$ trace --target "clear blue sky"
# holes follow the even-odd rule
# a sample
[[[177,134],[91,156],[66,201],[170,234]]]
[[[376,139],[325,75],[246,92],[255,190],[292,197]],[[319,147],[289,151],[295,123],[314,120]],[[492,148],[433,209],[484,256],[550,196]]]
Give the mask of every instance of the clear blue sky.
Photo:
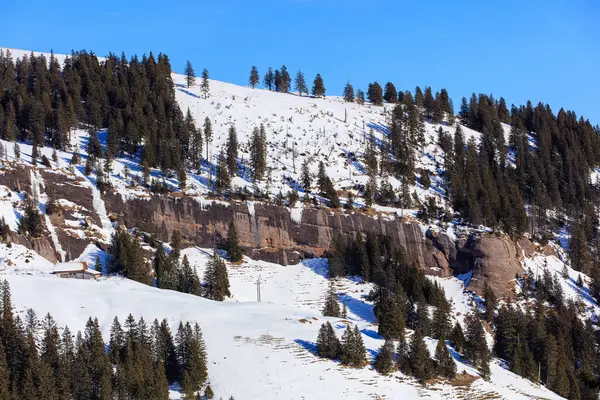
[[[483,92],[505,97],[508,103],[521,104],[529,100],[548,102],[556,113],[561,107],[570,108],[600,125],[600,2],[593,0],[446,1],[442,0],[198,0],[194,1],[116,0],[94,1],[37,0],[23,1],[4,0],[1,6],[0,46],[61,53],[86,48],[104,56],[110,51],[142,54],[151,51],[168,53],[175,71],[182,72],[188,58],[199,73],[203,67],[208,68],[212,78],[246,85],[250,66],[257,65],[262,76],[268,66],[278,67],[285,63],[292,74],[300,68],[311,81],[317,72],[322,73],[329,94],[340,94],[347,79],[357,88],[365,89],[369,81],[393,82],[398,89],[413,89],[417,85],[448,89],[457,110],[462,96]]]

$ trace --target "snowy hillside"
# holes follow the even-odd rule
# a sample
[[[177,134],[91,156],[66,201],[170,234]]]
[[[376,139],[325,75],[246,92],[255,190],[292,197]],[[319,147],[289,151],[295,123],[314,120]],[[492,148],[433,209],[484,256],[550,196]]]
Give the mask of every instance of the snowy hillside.
[[[497,360],[491,364],[492,378],[490,383],[477,378],[472,385],[452,385],[440,383],[424,386],[400,373],[382,377],[369,366],[359,369],[341,367],[337,362],[320,359],[314,353],[318,327],[326,320],[330,319],[339,337],[347,323],[358,325],[371,359],[384,341],[377,335],[371,306],[361,297],[369,290],[368,286],[345,280],[338,281],[337,289],[341,301],[348,305],[349,315],[346,320],[322,317],[320,311],[327,286],[324,270],[327,261],[317,260],[291,267],[247,260],[240,266],[229,266],[232,295],[231,301],[220,303],[189,295],[153,288],[121,278],[104,278],[98,282],[58,279],[49,275],[45,264],[33,256],[30,270],[22,268],[25,249],[15,246],[13,250],[3,249],[4,264],[14,259],[18,267],[5,267],[0,277],[10,283],[15,307],[19,314],[32,307],[39,316],[50,311],[59,325],[67,325],[72,329],[81,329],[89,316],[98,317],[103,334],[107,337],[114,315],[123,321],[129,313],[149,321],[166,317],[173,328],[182,320],[198,321],[204,333],[209,355],[209,381],[216,394],[225,398],[232,395],[237,399],[328,399],[337,398],[360,399],[419,399],[424,397],[435,399],[471,398],[476,399],[559,399],[556,395],[505,370]],[[455,304],[470,302],[462,293],[460,282],[452,278],[441,281]],[[186,249],[185,254],[202,269],[209,251],[198,249]],[[263,303],[255,302],[255,280],[260,275]],[[458,370],[477,376],[477,372],[457,358]],[[428,347],[433,352],[437,341],[427,339]],[[171,398],[176,399],[181,395],[172,389]]]
[[[379,336],[372,304],[365,299],[373,286],[348,277],[334,281],[338,298],[348,309],[347,319],[324,318],[321,313],[328,286],[326,259],[305,259],[299,264],[286,267],[245,258],[243,264],[227,264],[232,297],[223,303],[147,286],[123,278],[105,276],[97,282],[58,279],[51,275],[53,264],[24,246],[0,244],[0,279],[8,279],[18,313],[32,307],[40,316],[50,311],[59,325],[67,325],[73,330],[82,329],[88,316],[97,317],[106,338],[114,316],[124,320],[129,314],[149,320],[167,318],[173,330],[181,320],[198,321],[204,333],[209,357],[209,380],[217,398],[256,399],[409,399],[560,399],[555,393],[509,372],[504,360],[492,360],[490,382],[479,378],[479,372],[451,348],[462,381],[446,382],[438,381],[426,386],[399,372],[386,376],[378,374],[370,365],[358,369],[342,367],[339,363],[317,357],[315,348],[318,328],[330,320],[339,338],[347,324],[358,325],[367,349],[368,358],[372,362],[384,340]],[[209,98],[204,98],[198,85],[187,88],[184,75],[172,74],[177,101],[184,114],[189,109],[198,127],[209,117],[214,133],[202,171],[187,171],[187,186],[181,190],[175,175],[164,176],[158,168],[150,171],[151,179],[165,182],[177,197],[183,191],[203,205],[214,200],[209,173],[214,178],[216,156],[225,146],[229,126],[236,127],[239,144],[239,175],[232,180],[232,187],[253,190],[255,185],[272,196],[296,189],[303,195],[299,182],[301,166],[307,159],[314,176],[321,160],[343,200],[348,190],[358,195],[356,187],[368,183],[364,153],[371,130],[379,146],[386,136],[391,105],[378,106],[347,103],[337,97],[318,98],[279,93],[211,80]],[[48,159],[49,167],[39,163],[28,175],[34,197],[59,261],[84,260],[92,267],[99,258],[105,273],[108,255],[104,250],[116,228],[97,185],[97,172],[85,173],[89,135],[86,127],[70,131],[71,149],[57,152],[54,161],[52,147],[39,148]],[[554,245],[554,255],[536,254],[522,260],[523,272],[529,267],[538,278],[545,270],[556,276],[567,299],[583,303],[583,315],[597,322],[600,309],[590,294],[590,278],[571,269],[565,251],[569,236],[563,231],[558,238],[564,248]],[[88,191],[91,200],[87,209],[66,198],[52,199],[71,211],[60,230],[89,243],[81,255],[67,258],[50,214],[44,172],[67,176]],[[429,170],[432,185],[427,189],[419,181],[408,190],[424,202],[430,195],[447,208],[442,180],[444,157],[438,142],[438,128],[453,134],[457,127],[425,122],[425,144],[419,151],[416,171]],[[114,160],[108,179],[123,200],[151,198],[148,188],[141,184],[143,173],[139,157],[121,157]],[[464,288],[467,279],[429,277],[442,287],[452,307],[451,318],[463,325],[465,315],[482,304],[482,299]],[[267,165],[271,177],[254,184],[249,168],[249,142],[253,128],[263,123],[267,134]],[[0,214],[15,233],[24,215],[25,192],[0,184]],[[32,145],[19,142],[20,156],[18,161],[14,142],[0,140],[6,156],[0,160],[3,175],[13,173],[18,166],[31,165]],[[192,247],[182,250],[202,278],[213,250]],[[445,232],[452,242],[474,228],[436,221],[430,230]],[[376,210],[388,213],[416,215],[416,209],[402,210],[391,207],[373,206]],[[461,125],[466,139],[480,140],[480,133]],[[300,223],[303,205],[290,209],[292,221]],[[398,193],[401,183],[393,177],[376,178],[387,180]],[[107,130],[97,132],[102,147],[107,145]],[[433,354],[438,341],[426,337],[428,349]],[[256,302],[257,282],[260,282],[262,303]],[[13,57],[22,57],[27,51],[11,50]],[[81,162],[70,166],[75,151]],[[253,215],[254,202],[248,201],[248,214]],[[181,398],[175,386],[170,398]],[[421,231],[424,235],[428,227],[421,222]],[[506,137],[510,127],[503,124]],[[60,63],[66,57],[57,54]],[[584,286],[576,285],[580,277]],[[146,244],[145,250],[155,251]]]

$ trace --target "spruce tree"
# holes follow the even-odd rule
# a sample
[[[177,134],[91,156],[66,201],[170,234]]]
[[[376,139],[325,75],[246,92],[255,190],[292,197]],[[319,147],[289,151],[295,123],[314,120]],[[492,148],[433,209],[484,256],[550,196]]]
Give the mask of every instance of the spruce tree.
[[[210,88],[209,83],[209,75],[208,71],[205,67],[202,72],[201,93],[202,91],[203,96],[205,99],[209,97],[209,92]]]
[[[319,73],[318,73],[313,81],[312,94],[315,97],[325,97],[325,94],[326,90],[324,84],[323,79]]]
[[[413,375],[420,381],[423,382],[432,377],[432,361],[428,350],[424,340],[422,329],[416,329],[410,341],[409,356],[409,365]]]
[[[347,102],[354,102],[355,96],[354,88],[353,87],[350,82],[347,82],[344,88],[344,94],[343,92],[344,101]]]
[[[299,70],[296,75],[295,80],[295,88],[298,93],[299,97],[303,95],[303,93],[308,94],[308,89],[303,73]]]
[[[450,379],[454,378],[456,374],[456,365],[446,345],[445,338],[443,335],[438,341],[436,348],[435,355],[435,361],[436,371],[437,375]]]
[[[242,253],[239,247],[235,225],[232,220],[228,226],[227,241],[227,250],[229,254],[231,261],[235,263],[242,261]]]
[[[309,162],[306,158],[303,162],[301,169],[301,183],[303,188],[306,193],[310,193],[311,185],[312,181],[309,166]]]
[[[361,89],[357,89],[356,92],[356,100],[357,104],[362,105],[365,103],[365,94]]]
[[[275,84],[273,71],[271,67],[269,67],[267,72],[264,77],[263,82],[264,86],[269,90],[273,90]]]
[[[186,77],[186,84],[188,88],[194,84],[195,82],[196,77],[195,76],[195,72],[190,61],[188,60],[186,64],[185,70],[184,73]]]
[[[392,82],[387,82],[385,86],[385,91],[383,97],[384,100],[388,103],[396,103],[398,99],[398,95],[395,87]]]
[[[392,341],[386,340],[379,350],[374,362],[373,366],[376,371],[381,374],[388,374],[394,371],[395,367],[393,359],[394,349],[394,345]]]
[[[217,301],[223,301],[225,297],[231,296],[229,289],[229,282],[226,265],[216,252],[208,262],[204,277],[204,297]]]
[[[237,135],[236,129],[234,125],[230,125],[229,132],[226,147],[227,161],[227,165],[229,173],[229,176],[234,177],[237,173],[238,144]]]
[[[378,82],[374,82],[374,83],[368,85],[367,96],[368,99],[373,105],[380,106],[383,104],[383,91],[381,87]]]
[[[329,286],[325,301],[324,307],[322,312],[323,316],[333,317],[340,318],[340,308],[338,298],[335,292],[334,288],[334,284],[332,280],[329,280]]]
[[[231,179],[228,168],[226,156],[221,152],[218,157],[216,169],[215,188],[218,194],[221,194],[230,190],[231,186]]]
[[[332,359],[336,359],[340,356],[341,348],[341,344],[334,331],[333,328],[329,322],[325,322],[327,323],[322,324],[319,330],[316,345],[317,343],[317,353],[320,357]]]
[[[9,391],[9,386],[10,384],[8,367],[5,350],[1,340],[0,341],[0,400],[12,400]]]
[[[253,89],[254,89],[257,84],[259,83],[260,79],[260,78],[257,67],[256,66],[252,66],[249,79],[249,82]]]
[[[462,353],[463,351],[466,339],[465,339],[463,331],[459,323],[457,321],[453,328],[448,337],[451,345],[453,346],[458,353]]]

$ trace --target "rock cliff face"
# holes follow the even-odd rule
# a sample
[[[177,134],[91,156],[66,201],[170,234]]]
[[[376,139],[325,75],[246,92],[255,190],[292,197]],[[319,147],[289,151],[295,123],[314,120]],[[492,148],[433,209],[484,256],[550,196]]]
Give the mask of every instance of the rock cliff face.
[[[260,202],[225,202],[167,195],[123,200],[120,194],[109,192],[103,196],[109,215],[129,227],[135,227],[155,235],[163,241],[169,241],[174,230],[179,230],[188,244],[206,247],[221,243],[225,239],[229,223],[234,222],[243,252],[249,257],[285,265],[297,263],[303,258],[324,256],[335,235],[353,236],[357,234],[375,233],[389,236],[393,245],[404,248],[414,261],[429,274],[443,276],[473,272],[469,288],[481,294],[486,281],[498,296],[508,295],[514,286],[514,275],[523,272],[521,261],[522,257],[531,255],[535,250],[531,242],[525,239],[516,242],[505,236],[485,235],[460,240],[456,243],[444,233],[436,235],[423,232],[419,224],[403,221],[395,216],[382,214],[373,216],[357,212],[350,214],[323,208],[290,209]],[[73,206],[62,207],[60,213],[50,216],[61,246],[69,260],[77,257],[90,242],[95,242],[95,232],[89,229],[73,227],[73,220],[87,220],[93,225],[100,225],[100,220],[93,210],[91,190],[76,175],[60,174],[41,169],[41,175],[45,183],[44,192],[53,199],[69,199]],[[47,234],[37,239],[28,239],[22,235],[12,234],[9,240],[25,245],[51,261],[57,261],[57,252]],[[19,167],[0,175],[0,184],[16,191],[31,191],[29,168]]]
[[[389,236],[393,244],[404,248],[416,262],[431,274],[446,276],[451,273],[447,260],[443,253],[433,246],[432,241],[426,238],[418,224],[402,222],[399,218],[383,215],[374,217],[360,213],[347,214],[326,209],[308,208],[300,210],[253,202],[229,203],[206,201],[201,202],[188,197],[154,196],[148,199],[133,199],[125,201],[117,194],[108,194],[104,198],[108,212],[128,226],[135,226],[145,231],[155,233],[160,239],[168,241],[174,229],[181,231],[183,238],[193,244],[206,247],[220,242],[225,238],[229,222],[234,221],[243,252],[248,256],[285,265],[297,263],[303,257],[322,256],[330,246],[332,239],[337,235],[354,235],[358,233],[379,233]]]

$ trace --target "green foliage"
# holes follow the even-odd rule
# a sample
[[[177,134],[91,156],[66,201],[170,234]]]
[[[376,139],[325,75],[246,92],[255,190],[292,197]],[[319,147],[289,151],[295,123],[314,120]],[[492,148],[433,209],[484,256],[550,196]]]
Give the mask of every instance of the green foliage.
[[[329,288],[326,297],[324,307],[322,312],[323,316],[331,317],[335,317],[339,318],[341,316],[340,311],[340,307],[337,295],[334,289],[334,284],[331,279],[329,282]]]
[[[341,352],[340,359],[343,365],[355,367],[362,367],[365,362],[365,354],[366,350],[362,338],[362,336],[356,325],[355,325],[353,330],[348,324],[342,338]]]
[[[209,262],[208,262],[204,277],[204,297],[217,301],[223,301],[226,297],[230,297],[231,295],[229,288],[230,286],[225,262],[215,253]]]
[[[395,370],[395,365],[393,360],[394,348],[393,342],[389,340],[386,340],[379,350],[374,362],[373,366],[376,371],[381,374],[389,374]]]
[[[133,236],[125,229],[120,229],[113,234],[109,253],[111,258],[109,265],[109,273],[121,273],[128,278],[151,286],[153,280],[152,278],[150,265],[146,261],[143,256],[143,251],[137,237]]]
[[[238,242],[236,229],[235,224],[231,221],[228,228],[227,239],[227,243],[226,250],[228,251],[230,259],[233,263],[242,261],[242,253]]]
[[[327,323],[322,324],[319,331],[316,344],[317,346],[317,353],[320,357],[332,359],[336,359],[340,356],[341,350],[341,344],[334,331],[333,328],[329,322],[325,322]]]

